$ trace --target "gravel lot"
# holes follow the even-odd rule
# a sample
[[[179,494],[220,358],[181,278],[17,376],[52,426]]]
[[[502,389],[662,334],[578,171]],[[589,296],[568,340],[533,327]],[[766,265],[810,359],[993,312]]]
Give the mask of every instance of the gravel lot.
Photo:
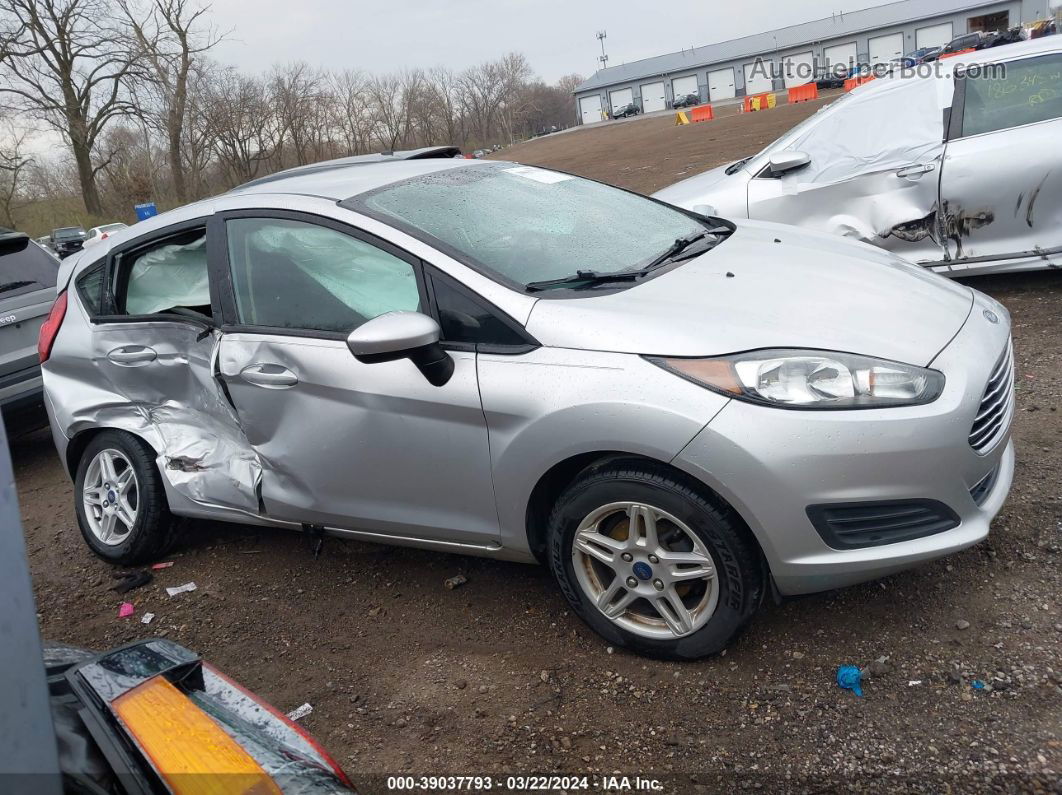
[[[317,561],[305,539],[285,532],[195,522],[170,568],[129,596],[138,611],[134,620],[119,620],[111,568],[88,553],[76,529],[70,488],[45,431],[15,438],[12,449],[43,634],[48,639],[101,649],[150,635],[166,636],[198,651],[285,711],[309,701],[314,712],[303,720],[365,791],[386,791],[385,775],[555,773],[590,776],[590,784],[615,771],[661,779],[666,793],[739,789],[814,791],[854,788],[876,791],[1059,791],[1062,768],[1062,499],[1062,273],[970,280],[1008,306],[1014,317],[1018,374],[1017,471],[1013,491],[987,542],[954,557],[875,583],[764,607],[748,632],[723,656],[687,665],[652,662],[609,649],[567,610],[546,569],[329,539]],[[647,192],[757,149],[822,104],[810,103],[677,128],[669,118],[652,118],[547,137],[504,152],[506,158],[551,165]],[[835,668],[844,662],[871,667],[862,700],[834,685]],[[199,590],[169,599],[163,588],[195,580]],[[445,590],[443,580],[460,572],[469,582],[458,590]],[[147,610],[158,616],[148,627],[137,620]]]

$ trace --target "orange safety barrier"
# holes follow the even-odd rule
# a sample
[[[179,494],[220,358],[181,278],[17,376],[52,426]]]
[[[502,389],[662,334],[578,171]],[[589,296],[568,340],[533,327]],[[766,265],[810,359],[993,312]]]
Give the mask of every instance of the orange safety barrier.
[[[844,83],[844,91],[847,92],[876,78],[872,75],[865,75],[852,78],[846,79]]]
[[[818,89],[816,83],[809,83],[804,85],[791,88],[788,91],[788,103],[794,103],[811,100],[818,98]]]
[[[744,100],[743,112],[756,111],[776,107],[776,96],[772,93],[764,93],[751,96],[746,96]]]
[[[690,121],[695,122],[705,121],[714,119],[714,114],[712,106],[708,104],[693,107],[690,116]]]

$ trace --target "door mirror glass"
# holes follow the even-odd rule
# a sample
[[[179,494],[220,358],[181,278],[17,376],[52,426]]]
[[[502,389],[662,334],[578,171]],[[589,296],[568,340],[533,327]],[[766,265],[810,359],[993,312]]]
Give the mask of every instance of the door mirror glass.
[[[807,166],[811,161],[810,155],[804,152],[796,151],[782,151],[771,154],[769,158],[769,164],[772,175],[779,176],[788,172]]]
[[[357,360],[367,364],[409,359],[434,386],[442,386],[450,379],[454,370],[454,362],[439,344],[440,328],[435,320],[421,313],[406,311],[393,311],[369,320],[350,333],[347,339],[347,345]]]

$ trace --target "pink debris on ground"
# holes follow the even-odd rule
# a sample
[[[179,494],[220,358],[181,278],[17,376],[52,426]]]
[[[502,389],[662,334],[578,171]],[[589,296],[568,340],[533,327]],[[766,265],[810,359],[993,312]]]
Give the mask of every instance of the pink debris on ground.
[[[121,604],[119,611],[119,618],[125,618],[129,617],[133,615],[135,611],[134,605],[129,602],[125,602]]]

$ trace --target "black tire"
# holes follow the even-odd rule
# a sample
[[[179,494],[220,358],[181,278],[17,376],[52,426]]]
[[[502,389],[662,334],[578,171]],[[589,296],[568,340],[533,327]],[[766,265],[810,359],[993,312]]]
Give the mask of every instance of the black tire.
[[[549,521],[549,565],[573,611],[610,643],[656,659],[691,660],[721,652],[744,627],[762,602],[766,585],[766,569],[759,548],[741,519],[703,486],[666,467],[643,461],[614,461],[583,471],[556,502]],[[686,524],[702,540],[715,561],[719,583],[719,601],[713,614],[701,628],[689,635],[664,639],[647,638],[621,627],[602,614],[584,593],[576,577],[572,556],[573,537],[580,522],[593,511],[612,502],[641,501],[664,510]]]
[[[95,554],[113,564],[129,566],[156,561],[175,545],[180,521],[170,513],[163,485],[152,448],[139,438],[125,431],[108,430],[100,433],[89,442],[79,460],[75,480],[75,506],[79,527],[86,542]],[[89,465],[98,453],[107,448],[121,452],[130,463],[136,475],[138,488],[137,515],[132,529],[122,543],[114,545],[105,544],[94,535],[87,520],[82,497],[86,475]]]

